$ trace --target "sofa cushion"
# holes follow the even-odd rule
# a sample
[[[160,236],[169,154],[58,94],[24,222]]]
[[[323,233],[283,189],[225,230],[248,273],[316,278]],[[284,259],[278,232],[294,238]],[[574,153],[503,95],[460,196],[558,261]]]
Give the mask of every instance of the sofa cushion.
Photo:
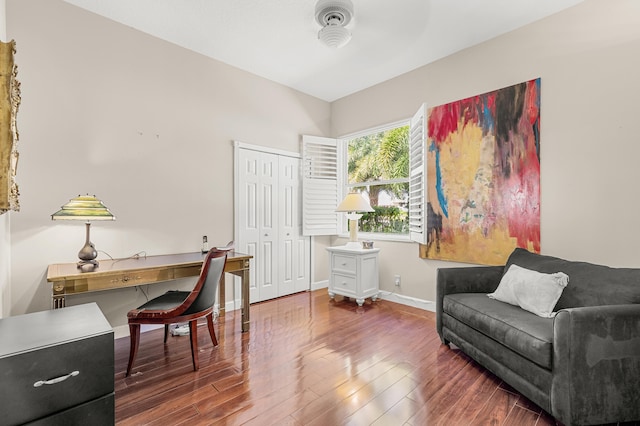
[[[504,271],[506,272],[513,263],[525,268],[545,273],[564,272],[569,276],[570,284],[566,287],[556,305],[556,310],[567,308],[606,305],[635,304],[640,303],[640,268],[615,268],[583,262],[571,261],[549,256],[532,253],[524,249],[517,248],[512,253],[507,261]]]
[[[544,368],[552,369],[553,318],[544,318],[512,305],[489,298],[483,293],[459,293],[445,296],[443,302],[443,311],[462,322]]]
[[[503,276],[498,287],[493,293],[489,293],[488,297],[507,303],[518,306],[539,316],[545,317],[549,318],[555,316],[554,308],[564,289],[568,283],[568,276],[562,272],[558,272],[551,274],[544,273],[523,268],[515,264],[510,266],[508,270]]]

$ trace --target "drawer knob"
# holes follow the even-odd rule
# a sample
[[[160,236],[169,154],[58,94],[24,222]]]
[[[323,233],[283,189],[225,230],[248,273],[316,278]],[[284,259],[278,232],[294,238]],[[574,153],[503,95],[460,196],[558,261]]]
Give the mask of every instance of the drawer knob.
[[[39,387],[45,385],[52,385],[66,380],[71,377],[79,375],[79,371],[74,371],[70,373],[53,379],[51,379],[42,381],[38,381],[34,383],[33,387]]]

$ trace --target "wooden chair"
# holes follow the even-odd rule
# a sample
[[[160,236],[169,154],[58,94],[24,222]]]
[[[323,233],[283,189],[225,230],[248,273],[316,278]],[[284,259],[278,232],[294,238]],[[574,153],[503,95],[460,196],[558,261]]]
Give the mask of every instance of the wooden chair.
[[[197,320],[202,317],[206,318],[210,335],[214,346],[218,345],[213,324],[213,307],[220,280],[224,270],[227,252],[213,249],[207,253],[202,266],[198,281],[192,291],[170,291],[145,303],[136,309],[129,311],[127,315],[130,332],[130,351],[127,369],[125,377],[130,375],[133,363],[137,354],[140,337],[140,324],[164,324],[164,341],[166,345],[170,324],[188,322],[189,326],[192,358],[194,371],[199,369],[198,354],[197,329]]]

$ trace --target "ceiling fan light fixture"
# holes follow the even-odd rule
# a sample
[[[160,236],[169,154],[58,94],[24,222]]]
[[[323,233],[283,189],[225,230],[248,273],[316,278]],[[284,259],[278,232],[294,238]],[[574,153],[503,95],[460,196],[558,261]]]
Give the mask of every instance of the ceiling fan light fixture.
[[[318,38],[329,47],[334,48],[340,48],[347,44],[351,38],[351,32],[345,26],[350,23],[353,16],[353,3],[349,0],[319,0],[316,4],[315,11],[316,22],[323,27],[318,33]]]

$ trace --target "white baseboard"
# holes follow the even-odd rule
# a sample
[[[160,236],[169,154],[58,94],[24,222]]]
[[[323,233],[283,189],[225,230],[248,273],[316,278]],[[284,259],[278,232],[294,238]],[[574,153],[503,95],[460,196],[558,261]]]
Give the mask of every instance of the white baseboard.
[[[114,335],[114,339],[116,339],[129,336],[129,325],[122,325],[120,326],[113,327]],[[140,329],[141,333],[160,328],[163,328],[163,325],[141,325]]]
[[[386,300],[405,305],[433,312],[436,312],[436,306],[435,302],[416,298],[395,293],[386,291],[380,291],[379,295],[380,299]]]
[[[313,291],[320,289],[327,288],[328,288],[329,283],[328,280],[323,280],[325,281],[320,281],[312,283],[311,282],[311,286],[310,290]]]
[[[241,299],[236,299],[238,300],[227,301],[225,304],[225,311],[227,312],[237,310],[241,308]]]

